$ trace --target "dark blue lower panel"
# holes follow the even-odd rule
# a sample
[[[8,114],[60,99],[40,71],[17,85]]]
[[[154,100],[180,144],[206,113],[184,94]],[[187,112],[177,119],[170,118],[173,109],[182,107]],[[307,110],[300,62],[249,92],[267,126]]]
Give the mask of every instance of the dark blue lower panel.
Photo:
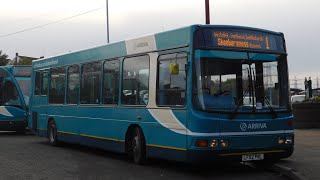
[[[125,149],[125,143],[123,142],[116,141],[103,139],[95,138],[84,136],[73,134],[58,133],[58,140],[65,142],[77,144],[81,144],[81,145],[93,147],[111,151],[123,153]]]
[[[0,121],[0,130],[3,131],[24,131],[26,128],[27,122],[25,120],[19,121],[13,120],[11,121]]]
[[[47,130],[39,130],[39,128],[37,132],[36,132],[32,130],[32,132],[41,137],[47,137]]]
[[[125,151],[125,142],[116,141],[103,139],[89,137],[85,136],[81,136],[76,134],[58,133],[58,140],[61,141],[74,144],[79,144],[83,145],[102,149],[110,151],[124,153]],[[170,160],[177,161],[186,161],[187,154],[187,150],[177,150],[166,148],[161,148],[157,147],[147,146],[147,157],[150,158],[157,158]],[[43,137],[47,137],[47,131],[45,130],[38,130],[37,135]]]
[[[147,157],[152,158],[166,159],[169,160],[185,162],[187,157],[187,151],[185,150],[178,150],[166,148],[155,147],[149,146],[147,148]]]
[[[242,150],[223,150],[225,151],[217,150],[196,150],[186,149],[184,150],[160,147],[151,146],[147,146],[147,158],[155,158],[164,159],[183,162],[198,163],[211,163],[221,161],[242,161],[242,154],[260,153],[259,152],[263,153],[266,160],[276,160],[288,157],[292,155],[293,151],[293,146],[289,146],[285,148],[281,148],[273,149],[272,148],[266,149],[252,149],[248,151]],[[94,147],[115,152],[125,153],[125,143],[122,141],[116,141],[104,139],[90,137],[74,134],[58,133],[58,140],[74,144],[79,144],[87,146]],[[39,130],[37,134],[40,136],[47,136],[47,130]]]

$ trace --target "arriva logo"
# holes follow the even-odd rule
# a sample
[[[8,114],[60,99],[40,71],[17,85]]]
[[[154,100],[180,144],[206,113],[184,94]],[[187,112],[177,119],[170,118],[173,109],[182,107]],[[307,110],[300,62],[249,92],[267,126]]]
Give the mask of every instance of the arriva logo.
[[[252,130],[258,130],[265,129],[267,128],[267,124],[265,123],[247,123],[249,124],[245,123],[241,123],[240,125],[240,129],[243,131]]]

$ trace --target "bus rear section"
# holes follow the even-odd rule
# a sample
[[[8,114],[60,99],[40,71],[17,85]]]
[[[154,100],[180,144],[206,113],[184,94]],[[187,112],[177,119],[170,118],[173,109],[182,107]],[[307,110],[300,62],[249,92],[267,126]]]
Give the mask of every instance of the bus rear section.
[[[29,99],[28,96],[30,93],[30,84],[31,70],[31,66],[4,66],[0,68],[0,131],[16,131],[20,133],[24,133],[26,129],[27,123],[27,107]]]
[[[239,161],[265,161],[272,162],[292,155],[294,142],[293,119],[289,98],[288,72],[283,34],[254,29],[238,28],[217,28],[201,28],[196,32],[194,46],[192,88],[191,92],[192,106],[188,113],[188,128],[190,132],[188,138],[189,159],[193,161],[227,159]]]

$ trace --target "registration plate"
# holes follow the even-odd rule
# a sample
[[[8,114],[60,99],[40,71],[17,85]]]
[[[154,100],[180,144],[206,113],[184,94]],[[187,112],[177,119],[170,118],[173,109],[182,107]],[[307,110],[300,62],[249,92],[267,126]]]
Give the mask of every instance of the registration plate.
[[[264,158],[264,154],[250,154],[246,155],[242,155],[242,161],[250,161],[259,160],[263,160]]]

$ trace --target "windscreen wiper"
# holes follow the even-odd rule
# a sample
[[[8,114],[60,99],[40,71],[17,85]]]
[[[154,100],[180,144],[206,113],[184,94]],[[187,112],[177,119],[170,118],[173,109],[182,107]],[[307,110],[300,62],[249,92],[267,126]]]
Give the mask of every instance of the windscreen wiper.
[[[271,106],[270,102],[266,97],[265,95],[264,97],[264,101],[265,99],[266,105],[267,105],[269,109],[272,114],[272,118],[274,119],[278,117],[277,113],[275,112],[273,107]]]

